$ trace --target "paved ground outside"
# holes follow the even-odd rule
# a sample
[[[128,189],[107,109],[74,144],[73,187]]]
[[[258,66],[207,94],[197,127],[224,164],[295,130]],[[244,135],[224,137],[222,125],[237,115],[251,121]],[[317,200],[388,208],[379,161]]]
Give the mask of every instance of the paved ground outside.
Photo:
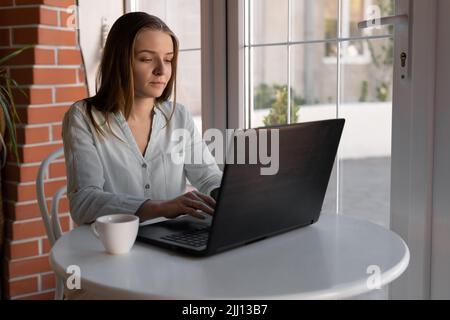
[[[367,220],[389,228],[390,212],[390,157],[384,157],[380,158],[373,158],[349,160],[341,160],[339,170],[341,180],[339,184],[340,191],[339,206],[339,213]],[[322,208],[324,213],[336,213],[336,191],[338,187],[336,183],[336,164],[335,166],[328,187],[325,201]]]

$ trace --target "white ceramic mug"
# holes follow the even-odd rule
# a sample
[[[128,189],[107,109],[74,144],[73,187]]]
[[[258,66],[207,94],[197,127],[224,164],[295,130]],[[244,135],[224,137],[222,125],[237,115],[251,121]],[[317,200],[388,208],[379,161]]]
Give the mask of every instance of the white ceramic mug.
[[[114,214],[97,218],[95,222],[91,224],[92,231],[101,241],[108,253],[113,254],[123,254],[129,252],[135,241],[137,236],[139,225],[139,218],[136,216],[128,214]]]

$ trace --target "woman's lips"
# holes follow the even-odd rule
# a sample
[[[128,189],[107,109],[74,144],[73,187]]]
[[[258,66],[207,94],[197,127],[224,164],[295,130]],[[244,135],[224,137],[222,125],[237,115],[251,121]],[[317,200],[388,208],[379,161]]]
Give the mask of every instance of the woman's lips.
[[[150,85],[155,86],[156,86],[160,87],[165,85],[165,83],[161,82],[150,82]]]

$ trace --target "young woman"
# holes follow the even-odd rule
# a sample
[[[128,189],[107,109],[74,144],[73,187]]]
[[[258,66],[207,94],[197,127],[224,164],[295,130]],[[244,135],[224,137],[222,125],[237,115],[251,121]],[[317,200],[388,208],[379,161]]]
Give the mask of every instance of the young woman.
[[[63,139],[67,171],[68,189],[71,216],[77,224],[91,223],[100,216],[118,213],[137,214],[141,221],[160,217],[173,218],[186,213],[202,219],[197,209],[212,215],[216,200],[211,195],[220,185],[222,174],[195,126],[191,114],[180,104],[176,103],[176,78],[178,51],[178,39],[162,20],[142,12],[134,12],[123,15],[115,22],[108,35],[99,70],[96,95],[74,103],[65,115],[63,123]],[[173,141],[172,134],[176,129],[185,129],[190,133],[191,142],[186,147],[187,152],[202,152],[200,163],[174,162],[171,154],[177,141]],[[186,177],[198,191],[186,192]],[[168,101],[173,94],[173,102]],[[200,144],[202,148],[195,148]]]

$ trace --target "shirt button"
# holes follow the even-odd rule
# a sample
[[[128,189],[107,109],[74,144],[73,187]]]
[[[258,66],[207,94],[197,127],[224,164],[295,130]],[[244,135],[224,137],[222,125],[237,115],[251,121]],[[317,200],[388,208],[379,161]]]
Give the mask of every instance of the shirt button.
[[[145,186],[145,189],[149,189],[150,187],[149,183],[148,185],[147,183]]]
[[[147,168],[147,164],[143,163],[142,166],[142,168],[146,169]]]

